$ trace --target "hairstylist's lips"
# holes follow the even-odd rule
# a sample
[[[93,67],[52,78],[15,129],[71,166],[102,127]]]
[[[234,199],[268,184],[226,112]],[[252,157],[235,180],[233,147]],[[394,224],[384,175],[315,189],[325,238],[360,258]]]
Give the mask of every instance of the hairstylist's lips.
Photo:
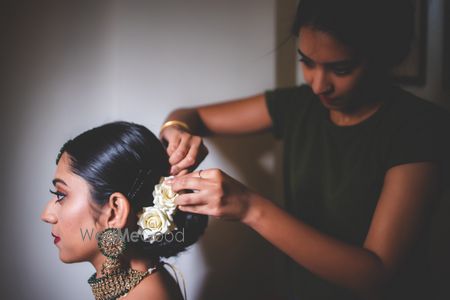
[[[326,104],[330,105],[334,104],[335,100],[335,99],[322,95],[319,95],[319,97],[321,101],[326,103]]]
[[[57,244],[60,240],[61,238],[52,233],[51,233],[54,238],[54,244]]]

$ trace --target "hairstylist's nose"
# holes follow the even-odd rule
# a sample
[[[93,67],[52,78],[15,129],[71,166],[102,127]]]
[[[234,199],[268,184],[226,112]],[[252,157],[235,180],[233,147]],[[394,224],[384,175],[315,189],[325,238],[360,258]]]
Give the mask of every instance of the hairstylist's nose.
[[[51,210],[51,204],[54,202],[50,201],[46,204],[46,205],[41,215],[41,220],[47,223],[54,224],[56,223],[57,219],[55,215]]]
[[[311,87],[314,93],[314,94],[319,95],[327,94],[331,92],[332,88],[331,84],[327,78],[326,72],[322,70],[318,70],[314,75],[312,79]]]

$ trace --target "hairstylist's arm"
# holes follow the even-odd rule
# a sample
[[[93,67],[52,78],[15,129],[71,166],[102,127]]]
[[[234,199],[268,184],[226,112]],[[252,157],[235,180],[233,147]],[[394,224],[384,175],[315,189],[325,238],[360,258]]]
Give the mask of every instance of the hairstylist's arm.
[[[167,150],[171,167],[171,174],[174,175],[186,173],[188,169],[192,170],[205,158],[208,152],[202,141],[202,137],[214,135],[234,135],[254,133],[266,130],[272,125],[271,119],[266,106],[264,94],[227,102],[192,108],[184,108],[178,109],[170,113],[165,122],[160,133],[160,138],[167,143]]]
[[[437,168],[434,164],[425,162],[401,165],[391,168],[386,174],[383,188],[363,246],[353,245],[346,243],[319,231],[286,212],[267,199],[251,190],[218,169],[212,169],[195,172],[172,179],[173,191],[188,190],[196,191],[177,196],[176,202],[180,210],[240,221],[249,226],[295,261],[322,278],[353,291],[365,299],[377,299],[402,263],[402,259],[407,256],[422,229],[431,204],[438,194],[439,178]]]

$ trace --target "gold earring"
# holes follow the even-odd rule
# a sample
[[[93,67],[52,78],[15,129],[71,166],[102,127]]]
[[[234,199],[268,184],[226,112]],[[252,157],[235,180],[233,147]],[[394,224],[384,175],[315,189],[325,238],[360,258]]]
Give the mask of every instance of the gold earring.
[[[152,273],[153,270],[140,271],[129,268],[123,268],[120,263],[119,256],[124,253],[126,246],[125,240],[123,238],[119,229],[115,228],[108,228],[98,234],[98,246],[103,255],[106,256],[106,260],[102,265],[101,272],[104,276],[97,278],[97,273],[95,273],[87,280],[92,289],[93,294],[96,300],[106,300],[117,299],[128,294],[128,292],[143,280],[147,276]]]
[[[122,269],[120,262],[119,257],[125,251],[126,247],[126,243],[122,238],[120,230],[117,228],[108,228],[99,233],[98,238],[98,246],[101,252],[106,258],[105,262],[102,265],[101,273],[104,275],[108,275],[115,274],[119,273]]]

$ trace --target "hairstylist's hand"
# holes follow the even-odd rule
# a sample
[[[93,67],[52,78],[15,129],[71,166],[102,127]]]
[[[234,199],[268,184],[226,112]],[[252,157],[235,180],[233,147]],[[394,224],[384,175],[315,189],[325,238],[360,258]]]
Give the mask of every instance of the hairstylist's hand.
[[[167,143],[167,152],[169,156],[169,162],[171,165],[170,175],[183,175],[195,169],[204,159],[208,153],[208,149],[204,146],[202,138],[194,135],[177,126],[170,126],[160,131],[160,138]]]
[[[172,185],[173,191],[178,192],[184,190],[192,190],[178,196],[175,201],[181,211],[203,214],[226,219],[242,221],[248,213],[250,205],[250,199],[253,192],[245,186],[218,169],[208,169],[195,172],[173,178],[168,183]]]

